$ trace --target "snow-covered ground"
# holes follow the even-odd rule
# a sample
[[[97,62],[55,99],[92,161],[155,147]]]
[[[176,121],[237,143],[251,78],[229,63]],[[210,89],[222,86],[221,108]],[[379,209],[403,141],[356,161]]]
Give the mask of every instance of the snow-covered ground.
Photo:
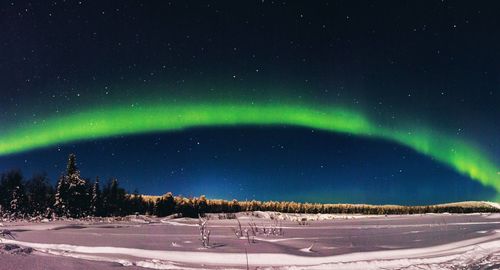
[[[118,221],[99,222],[91,224],[79,221],[33,224],[4,224],[3,228],[14,231],[15,239],[2,239],[3,244],[17,245],[21,247],[29,247],[34,250],[31,254],[15,255],[4,252],[0,256],[0,269],[99,269],[115,269],[119,266],[129,269],[223,269],[330,269],[458,269],[500,269],[500,216],[488,214],[471,214],[465,215],[451,214],[435,215],[367,216],[363,218],[341,217],[309,219],[307,224],[300,223],[304,216],[298,215],[287,215],[284,219],[277,218],[277,213],[258,212],[253,215],[239,214],[238,218],[243,230],[252,231],[251,224],[258,231],[256,236],[238,237],[234,233],[239,227],[237,220],[208,220],[208,226],[211,231],[211,248],[203,248],[200,244],[196,219],[157,219],[149,217],[133,217]],[[283,230],[283,234],[272,233],[278,229]],[[26,262],[30,262],[31,268],[27,268]]]
[[[346,219],[352,219],[365,218],[376,217],[376,215],[349,214],[306,214],[286,213],[263,211],[254,211],[251,216],[244,216],[239,217],[245,219],[258,218],[271,219],[281,221],[316,221],[325,220]]]

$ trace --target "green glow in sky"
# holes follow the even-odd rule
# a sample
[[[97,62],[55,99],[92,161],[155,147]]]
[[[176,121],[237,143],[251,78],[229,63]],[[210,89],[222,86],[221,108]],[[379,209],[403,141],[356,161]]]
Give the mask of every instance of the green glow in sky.
[[[34,123],[27,123],[11,129],[0,135],[0,156],[11,154],[74,141],[94,139],[120,135],[179,130],[192,127],[247,125],[290,125],[389,140],[411,148],[453,168],[486,186],[493,187],[500,195],[500,177],[497,166],[483,153],[468,142],[425,129],[401,130],[385,128],[371,121],[360,113],[340,108],[322,108],[285,104],[252,105],[230,104],[211,104],[155,105],[137,107],[123,106],[113,106],[85,111],[70,115],[50,118]]]

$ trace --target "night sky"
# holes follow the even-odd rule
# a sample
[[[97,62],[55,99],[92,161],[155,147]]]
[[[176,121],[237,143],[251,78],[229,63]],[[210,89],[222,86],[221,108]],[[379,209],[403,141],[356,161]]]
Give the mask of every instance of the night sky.
[[[160,196],[168,191],[187,196],[205,195],[210,198],[389,204],[423,204],[470,200],[500,200],[500,18],[496,1],[467,2],[441,1],[262,1],[3,1],[0,5],[0,171],[19,168],[26,177],[45,171],[53,183],[64,170],[68,154],[75,153],[83,176],[91,179],[116,177],[127,190]]]

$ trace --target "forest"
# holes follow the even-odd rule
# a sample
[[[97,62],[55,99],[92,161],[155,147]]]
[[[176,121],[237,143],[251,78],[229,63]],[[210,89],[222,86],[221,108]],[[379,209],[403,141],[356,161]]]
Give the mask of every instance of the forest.
[[[83,178],[78,170],[75,155],[70,153],[66,170],[59,178],[56,185],[52,186],[46,174],[38,174],[29,179],[25,179],[20,170],[11,170],[2,174],[0,184],[0,213],[2,217],[11,219],[40,217],[54,219],[64,217],[70,218],[123,216],[130,215],[153,215],[161,217],[177,214],[184,217],[196,217],[203,216],[207,213],[234,213],[244,211],[274,211],[286,213],[335,214],[370,214],[375,215],[441,213],[447,212],[454,213],[498,212],[500,209],[481,204],[459,204],[415,206],[381,205],[349,204],[329,204],[276,201],[247,201],[212,199],[208,199],[203,195],[196,197],[175,196],[169,192],[161,196],[148,196],[142,195],[137,192],[130,193],[120,186],[118,179],[111,179],[102,185],[98,177],[93,181]]]

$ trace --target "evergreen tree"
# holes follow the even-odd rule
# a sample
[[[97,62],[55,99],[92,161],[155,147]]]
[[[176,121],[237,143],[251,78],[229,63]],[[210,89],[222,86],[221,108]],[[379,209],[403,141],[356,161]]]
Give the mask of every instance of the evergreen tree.
[[[76,157],[74,154],[70,154],[68,160],[67,170],[65,175],[60,178],[57,187],[55,205],[56,211],[59,215],[75,217],[80,217],[88,214],[90,204],[89,199],[89,190],[87,181],[81,178],[76,163]]]
[[[204,216],[208,211],[208,205],[207,200],[205,195],[201,195],[198,199],[198,213],[202,216]]]
[[[37,216],[46,213],[48,208],[50,208],[54,203],[54,192],[53,188],[50,184],[46,174],[40,174],[33,176],[26,184],[26,194],[28,205],[30,206],[29,213],[34,216]]]
[[[165,211],[166,215],[170,215],[174,213],[176,207],[176,203],[173,194],[170,192],[169,192],[164,196],[165,198]]]
[[[234,213],[239,212],[241,211],[241,207],[236,199],[233,199],[230,204],[229,207],[229,212],[230,212]]]
[[[69,185],[67,181],[67,177],[63,175],[59,178],[56,188],[54,207],[54,210],[57,215],[62,216],[67,216],[69,215],[68,204],[68,193]]]
[[[168,192],[168,193],[164,195],[156,201],[155,210],[155,215],[162,217],[170,215],[174,213],[175,212],[176,204],[174,197],[171,192]]]
[[[12,170],[2,175],[0,183],[0,203],[3,209],[7,212],[19,214],[22,212],[24,212],[27,207],[25,196],[25,189],[23,181],[23,176],[19,170]]]
[[[97,177],[95,182],[92,188],[91,197],[90,207],[90,211],[93,216],[101,216],[102,214],[102,206],[101,193],[99,183],[99,178]]]
[[[68,177],[68,181],[69,185],[68,190],[68,207],[70,216],[75,217],[81,217],[87,215],[89,211],[90,202],[90,198],[89,189],[87,185],[87,180],[80,178],[79,172],[73,174]]]
[[[128,196],[126,202],[125,201],[126,207],[126,212],[130,214],[145,214],[147,210],[147,205],[142,196],[143,195],[140,195],[138,190],[136,189],[133,194]]]
[[[109,216],[119,216],[124,214],[124,212],[126,201],[126,194],[125,190],[119,187],[118,179],[114,179],[109,182],[103,190],[103,207],[105,212],[104,215]]]
[[[76,163],[76,155],[72,153],[71,153],[68,158],[68,162],[67,166],[66,175],[69,176],[73,174],[78,173],[79,175],[79,172]]]
[[[194,205],[194,201],[191,199],[180,197],[178,202],[176,202],[176,206],[177,212],[178,213],[182,214],[183,217],[194,217],[192,218],[198,217],[197,209],[196,209]]]
[[[167,216],[172,214],[175,212],[176,204],[175,200],[171,192],[168,192],[160,198],[157,199],[155,205],[154,210],[154,214],[160,217]]]
[[[12,191],[10,206],[11,216],[18,217],[26,213],[26,200],[25,193],[23,185],[17,185]]]

